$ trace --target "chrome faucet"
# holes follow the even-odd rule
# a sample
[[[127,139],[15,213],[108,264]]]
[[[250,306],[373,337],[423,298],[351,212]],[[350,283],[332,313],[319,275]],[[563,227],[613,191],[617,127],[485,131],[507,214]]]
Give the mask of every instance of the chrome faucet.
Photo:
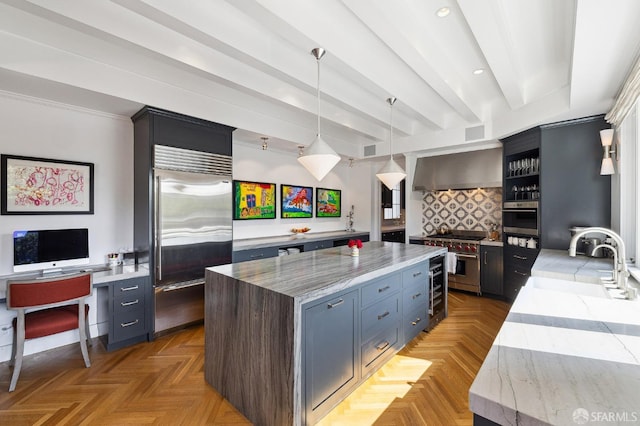
[[[628,272],[625,260],[625,246],[621,236],[609,229],[601,227],[589,227],[583,229],[575,234],[572,238],[569,247],[569,256],[574,257],[576,256],[576,251],[577,241],[584,235],[592,233],[600,233],[609,236],[615,242],[615,247],[612,245],[605,245],[614,252],[614,261],[613,276],[618,288],[622,290],[625,296],[629,298],[633,298],[633,292],[629,291],[627,284],[627,281],[630,274]]]

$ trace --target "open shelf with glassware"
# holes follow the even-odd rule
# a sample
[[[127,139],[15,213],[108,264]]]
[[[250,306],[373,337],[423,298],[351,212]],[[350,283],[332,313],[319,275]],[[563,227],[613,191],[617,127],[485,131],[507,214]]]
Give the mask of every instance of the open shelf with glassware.
[[[539,178],[540,162],[539,148],[516,153],[506,156],[504,167],[505,175],[504,201],[531,201],[538,200],[540,195],[540,182]]]

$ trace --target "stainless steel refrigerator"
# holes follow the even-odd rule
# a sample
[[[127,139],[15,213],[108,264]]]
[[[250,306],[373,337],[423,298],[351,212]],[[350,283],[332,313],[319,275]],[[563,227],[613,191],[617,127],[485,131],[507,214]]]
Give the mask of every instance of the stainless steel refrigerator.
[[[204,319],[204,281],[205,267],[231,263],[232,253],[232,232],[231,157],[177,148],[155,145],[154,150],[154,256],[155,334]]]

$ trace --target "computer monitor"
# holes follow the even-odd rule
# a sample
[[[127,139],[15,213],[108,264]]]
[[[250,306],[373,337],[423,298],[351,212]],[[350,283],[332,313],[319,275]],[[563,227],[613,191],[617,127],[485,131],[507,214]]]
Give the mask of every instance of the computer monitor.
[[[88,229],[83,228],[79,229],[36,230],[14,231],[13,236],[14,260],[13,268],[14,272],[21,272],[39,270],[57,270],[64,267],[87,264],[89,263]]]

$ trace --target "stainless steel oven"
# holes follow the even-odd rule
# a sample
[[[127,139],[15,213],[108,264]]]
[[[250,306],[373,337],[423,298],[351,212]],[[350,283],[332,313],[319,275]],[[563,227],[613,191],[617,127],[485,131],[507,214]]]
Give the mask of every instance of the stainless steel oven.
[[[480,259],[479,257],[480,247],[479,243],[485,236],[484,232],[478,231],[464,231],[460,230],[448,234],[436,235],[431,235],[424,240],[424,245],[446,247],[451,254],[455,254],[455,265],[448,266],[448,287],[450,288],[474,292],[479,295],[481,294],[480,281]]]
[[[539,236],[540,220],[538,205],[538,201],[512,201],[510,202],[504,202],[503,209],[503,226],[504,234],[515,234],[535,236]]]

